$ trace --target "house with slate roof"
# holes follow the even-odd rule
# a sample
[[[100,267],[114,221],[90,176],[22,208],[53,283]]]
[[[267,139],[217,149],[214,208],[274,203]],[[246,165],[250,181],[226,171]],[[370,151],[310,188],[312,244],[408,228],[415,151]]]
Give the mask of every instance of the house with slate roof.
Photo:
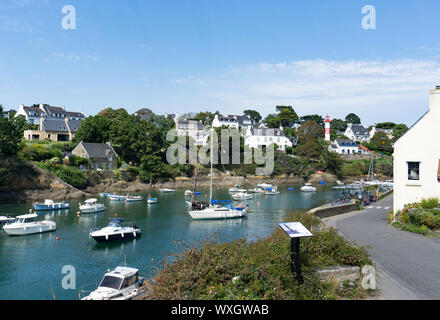
[[[186,136],[190,137],[195,141],[195,145],[200,146],[207,145],[209,136],[210,136],[210,131],[205,129],[201,121],[191,120],[179,120],[175,117],[176,130],[178,136]]]
[[[351,123],[347,125],[347,128],[344,134],[347,137],[351,140],[355,141],[364,142],[368,142],[370,139],[370,134],[368,130],[363,125],[359,124],[351,124]]]
[[[27,106],[21,105],[15,116],[24,116],[29,123],[33,125],[38,125],[38,130],[26,130],[23,137],[27,140],[39,140],[62,141],[71,141],[80,127],[81,123],[85,118],[84,114],[78,112],[66,111],[64,107],[58,107],[40,104],[39,106]]]
[[[355,141],[346,139],[337,139],[329,146],[328,151],[333,152],[343,155],[356,154],[364,155],[368,155],[370,154],[370,150],[362,145],[356,143]]]
[[[39,123],[39,127],[38,130],[24,130],[24,138],[29,141],[36,140],[47,140],[55,142],[66,141],[71,141],[74,137],[76,133],[79,129],[81,125],[82,120],[73,120],[68,118],[60,119],[48,119],[42,118]]]
[[[84,158],[87,158],[89,162],[89,169],[103,169],[107,170],[116,169],[118,164],[118,156],[110,143],[88,143],[81,141],[78,145],[72,152],[73,155]]]

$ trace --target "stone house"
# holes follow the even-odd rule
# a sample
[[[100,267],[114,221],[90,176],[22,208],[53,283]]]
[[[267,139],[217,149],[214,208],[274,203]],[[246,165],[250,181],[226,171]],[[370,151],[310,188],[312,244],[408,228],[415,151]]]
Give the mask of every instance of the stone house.
[[[73,155],[80,157],[87,158],[89,161],[89,169],[108,169],[106,170],[116,169],[118,165],[118,156],[110,143],[86,143],[81,141],[78,145],[72,152]]]

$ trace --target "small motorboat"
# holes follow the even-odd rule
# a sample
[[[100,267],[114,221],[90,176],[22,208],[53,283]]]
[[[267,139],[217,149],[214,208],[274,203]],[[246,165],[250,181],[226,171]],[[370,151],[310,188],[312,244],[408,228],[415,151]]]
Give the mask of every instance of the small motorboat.
[[[194,192],[191,190],[186,190],[185,193],[186,196],[192,196],[194,194],[199,195],[202,193],[200,192]]]
[[[125,202],[138,202],[143,200],[143,197],[139,196],[127,196],[125,200]]]
[[[265,190],[263,188],[259,187],[252,189],[250,189],[246,192],[251,193],[265,193]]]
[[[231,193],[245,193],[247,190],[240,188],[239,184],[234,186],[229,189],[230,194]]]
[[[40,221],[37,220],[38,216],[37,214],[26,214],[28,215],[17,216],[16,221],[12,223],[3,226],[3,230],[10,236],[19,236],[35,234],[53,231],[57,230],[56,229],[56,223],[52,221],[46,221],[48,220]]]
[[[169,193],[175,192],[175,191],[174,189],[164,188],[163,189],[159,189],[160,192]]]
[[[265,191],[265,195],[275,195],[280,194],[280,191],[276,190],[278,189],[274,187],[270,188],[266,188]]]
[[[301,191],[306,192],[316,192],[317,189],[310,184],[312,183],[306,183],[301,189]]]
[[[139,276],[139,270],[134,268],[124,267],[119,266],[113,270],[106,273],[100,283],[97,289],[93,291],[87,296],[80,300],[135,300],[144,296],[146,292],[145,287],[142,285],[145,279]]]
[[[84,205],[82,205],[80,204],[79,210],[80,208],[81,213],[94,213],[101,212],[105,210],[105,206],[103,204],[97,203],[97,199],[91,198],[93,199],[90,199],[86,200]]]
[[[113,193],[100,193],[100,195],[99,193],[100,197],[106,198],[113,195],[117,195]]]
[[[90,232],[89,236],[94,239],[98,242],[107,242],[119,240],[128,240],[138,238],[141,236],[141,230],[134,224],[128,227],[123,226],[124,218],[117,218],[112,220],[111,220],[109,224],[105,227],[101,229]]]
[[[127,196],[117,194],[113,194],[108,196],[109,200],[114,201],[125,201],[127,197]]]
[[[253,199],[253,195],[249,194],[245,192],[243,193],[244,192],[239,192],[234,194],[233,193],[232,198],[235,200],[244,200]]]
[[[261,183],[257,185],[259,187],[265,189],[269,188],[273,188],[274,186],[271,184],[263,183]]]
[[[56,203],[52,200],[45,200],[44,204],[39,203],[37,202],[33,204],[34,209],[37,211],[46,211],[63,210],[71,208],[69,203],[61,202],[63,203]]]
[[[158,199],[151,196],[151,194],[149,194],[147,198],[147,203],[149,204],[153,204],[158,203]]]
[[[14,217],[8,216],[0,216],[0,229],[5,225],[15,222],[16,219]]]

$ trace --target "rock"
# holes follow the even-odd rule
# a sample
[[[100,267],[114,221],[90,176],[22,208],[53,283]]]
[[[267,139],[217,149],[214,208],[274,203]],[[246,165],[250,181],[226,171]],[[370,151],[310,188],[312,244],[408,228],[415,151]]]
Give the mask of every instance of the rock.
[[[326,282],[334,281],[340,285],[344,283],[344,281],[354,282],[360,279],[360,268],[356,266],[332,266],[324,268],[317,268],[316,271],[318,277],[321,281]]]

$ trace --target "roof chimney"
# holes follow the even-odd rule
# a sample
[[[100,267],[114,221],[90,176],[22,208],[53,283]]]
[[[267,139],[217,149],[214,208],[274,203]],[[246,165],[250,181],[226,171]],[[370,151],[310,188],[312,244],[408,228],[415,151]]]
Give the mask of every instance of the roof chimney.
[[[433,111],[440,112],[440,86],[436,86],[436,89],[430,91],[430,111]]]

